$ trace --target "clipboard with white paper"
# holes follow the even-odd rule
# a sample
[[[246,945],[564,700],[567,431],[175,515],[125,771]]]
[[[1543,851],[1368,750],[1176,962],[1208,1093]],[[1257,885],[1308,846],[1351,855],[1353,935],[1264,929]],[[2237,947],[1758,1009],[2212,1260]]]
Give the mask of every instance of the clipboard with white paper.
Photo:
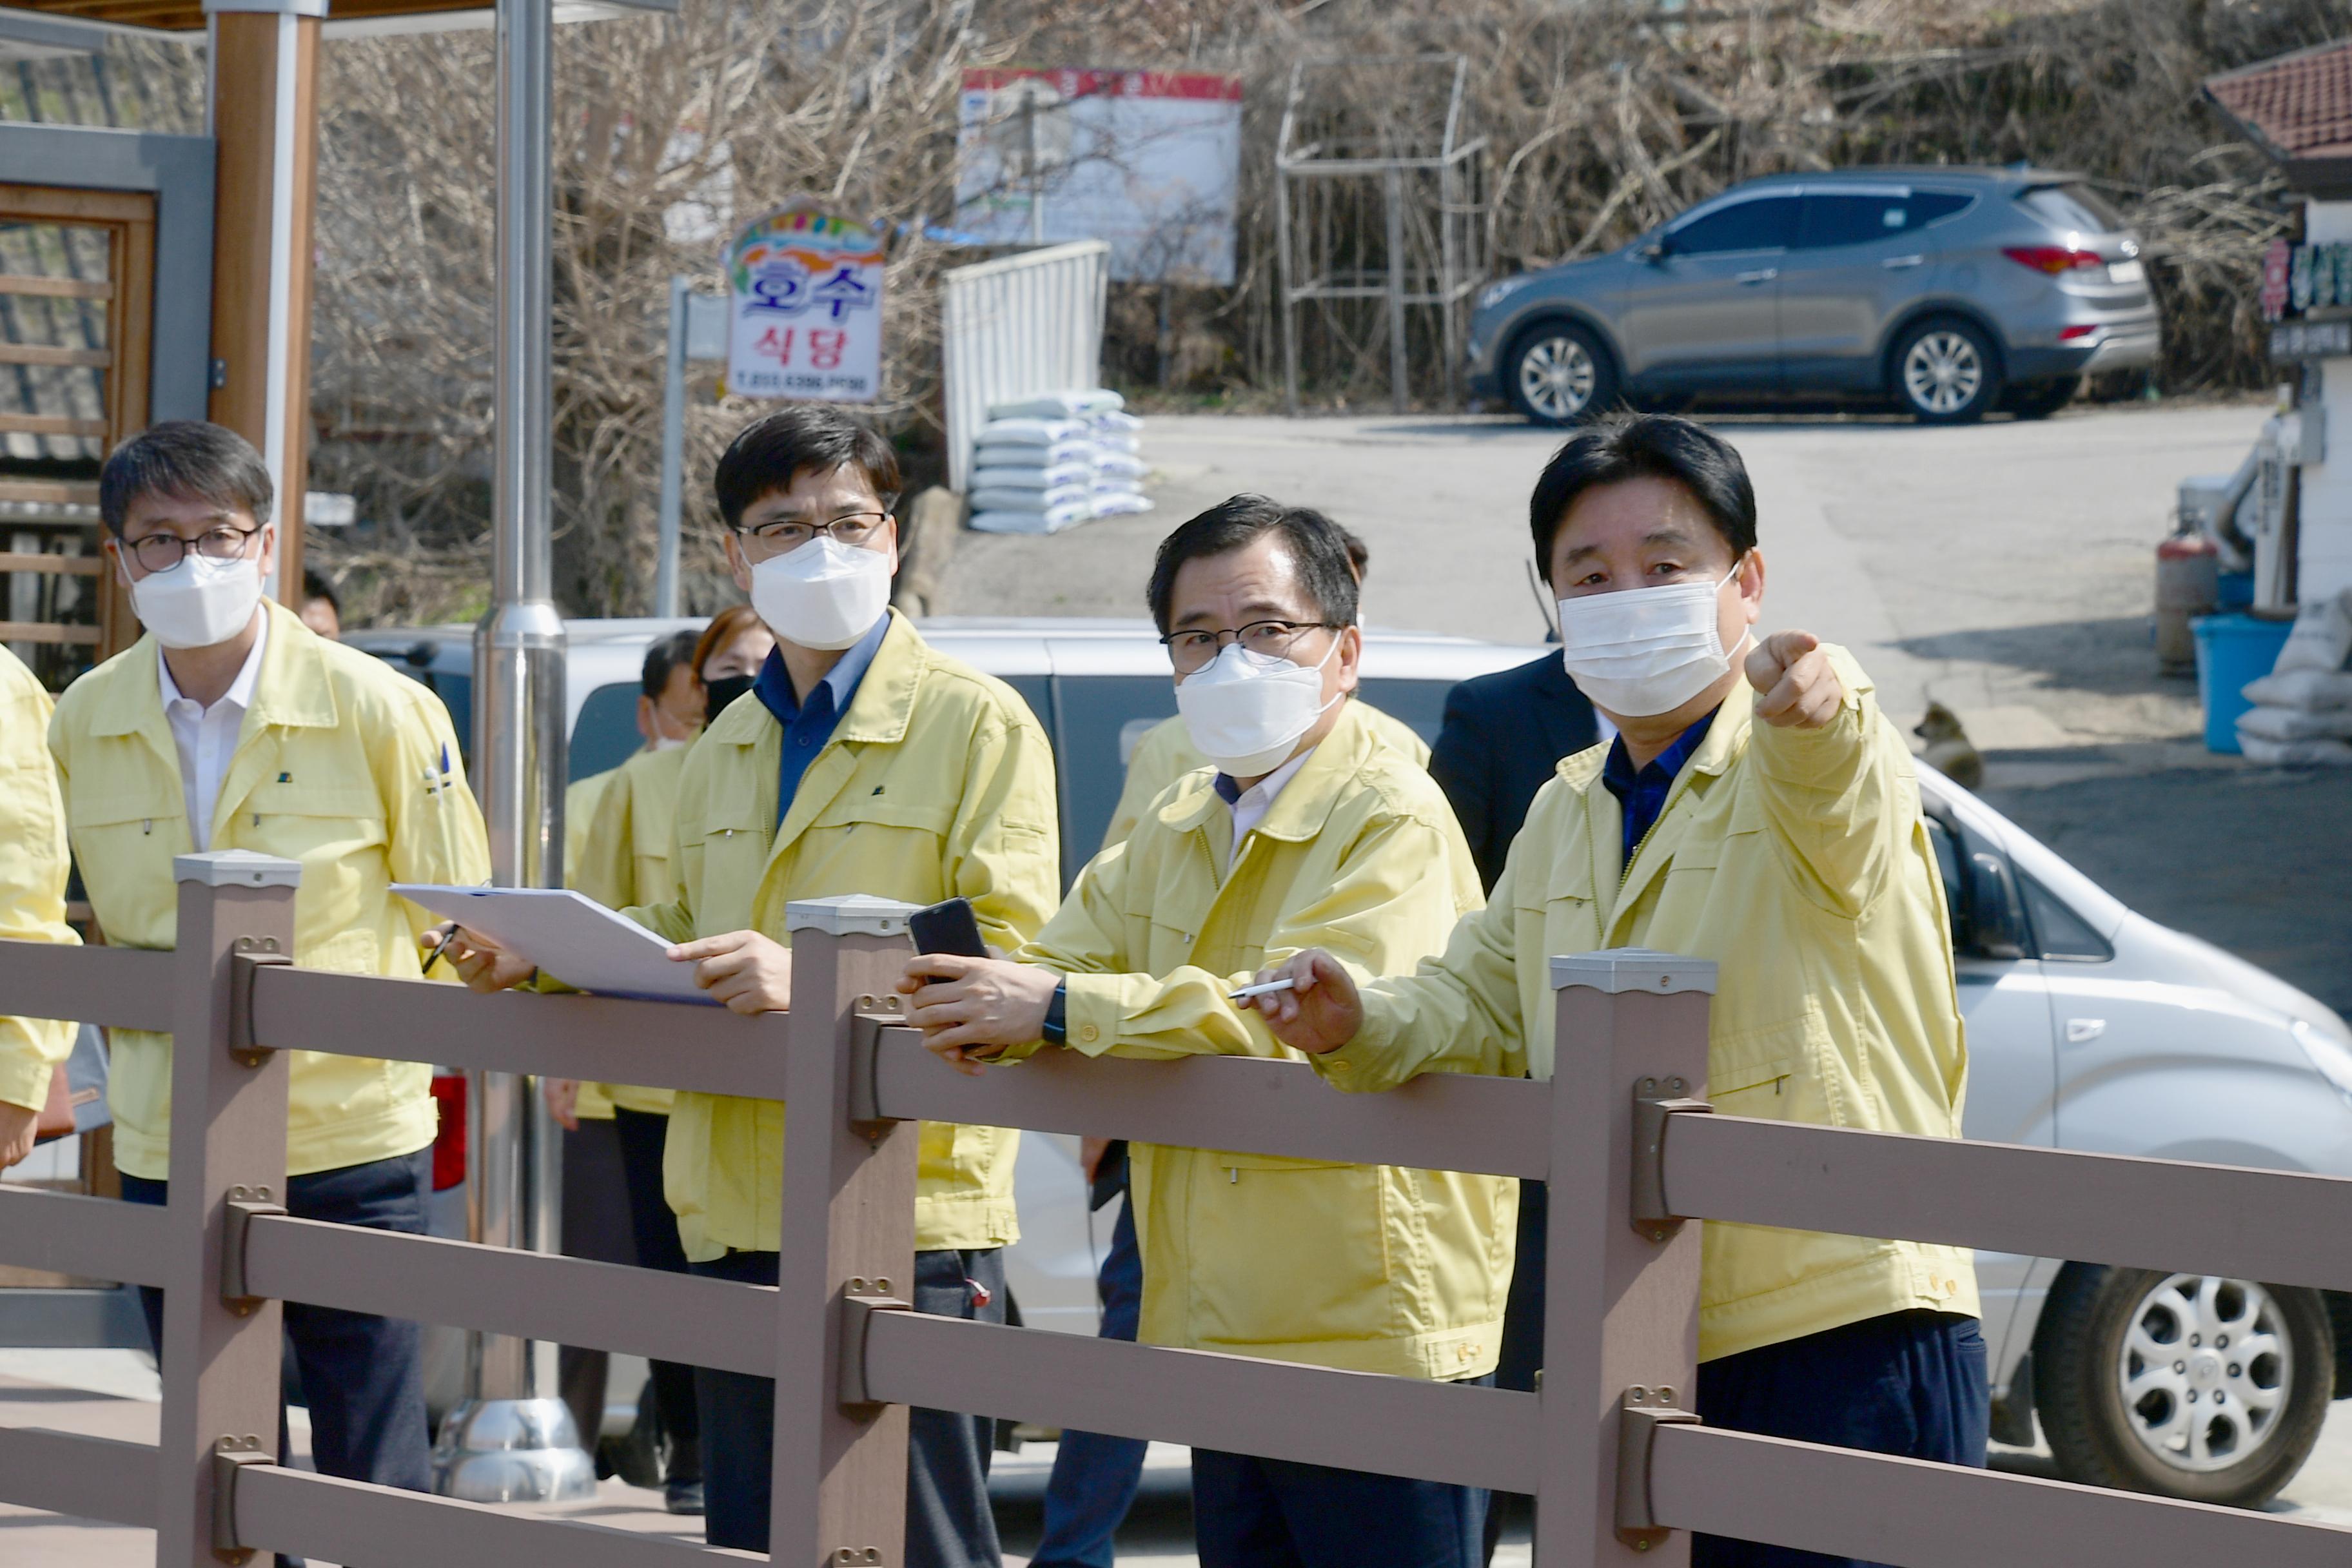
[[[392,892],[487,938],[536,965],[545,973],[580,990],[616,996],[716,1005],[694,982],[696,965],[671,961],[665,955],[670,942],[575,890],[394,883]]]

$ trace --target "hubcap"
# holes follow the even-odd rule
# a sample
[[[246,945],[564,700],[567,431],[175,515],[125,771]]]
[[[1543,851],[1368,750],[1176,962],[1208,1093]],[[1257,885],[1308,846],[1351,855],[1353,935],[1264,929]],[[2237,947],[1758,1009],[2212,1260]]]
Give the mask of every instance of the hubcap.
[[[2286,1405],[2294,1372],[2291,1341],[2275,1300],[2256,1282],[2175,1274],[2150,1289],[2139,1302],[2126,1329],[2117,1367],[2124,1415],[2136,1439],[2164,1464],[2187,1472],[2213,1472],[2243,1464],[2272,1436]]]
[[[1592,400],[1598,370],[1587,348],[1573,338],[1563,336],[1535,342],[1520,358],[1517,374],[1518,384],[1523,399],[1533,411],[1548,418],[1565,420],[1578,416]]]
[[[1984,382],[1985,370],[1981,355],[1968,337],[1957,331],[1938,331],[1923,335],[1907,352],[1901,370],[1906,393],[1916,405],[1934,414],[1952,414],[1967,406],[1977,395]]]

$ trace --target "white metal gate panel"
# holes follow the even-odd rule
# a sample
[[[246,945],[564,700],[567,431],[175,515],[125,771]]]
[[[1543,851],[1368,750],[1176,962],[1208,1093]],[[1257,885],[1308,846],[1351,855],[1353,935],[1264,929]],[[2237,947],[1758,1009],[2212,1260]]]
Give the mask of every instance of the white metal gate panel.
[[[950,486],[961,494],[969,489],[974,447],[991,405],[1058,390],[1096,386],[1099,383],[1110,246],[1106,241],[1093,240],[1055,246],[949,270],[943,274],[942,344]]]

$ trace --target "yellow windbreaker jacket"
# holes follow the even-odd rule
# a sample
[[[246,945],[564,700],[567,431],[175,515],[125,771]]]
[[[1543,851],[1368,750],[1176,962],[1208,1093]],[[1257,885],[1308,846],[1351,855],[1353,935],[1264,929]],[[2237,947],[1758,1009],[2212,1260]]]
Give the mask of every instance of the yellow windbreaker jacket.
[[[68,861],[65,818],[55,774],[44,742],[52,706],[48,694],[15,655],[0,646],[0,939],[78,945],[79,940],[64,920]],[[52,1073],[69,1055],[76,1027],[68,1022],[0,1016],[0,1101],[37,1111],[43,1108]]]
[[[1165,1057],[1201,1052],[1295,1056],[1271,1039],[1256,1015],[1225,999],[1261,965],[1311,945],[1329,949],[1363,977],[1403,971],[1442,945],[1459,917],[1480,905],[1478,874],[1452,811],[1428,773],[1384,739],[1370,711],[1352,704],[1240,846],[1229,874],[1220,875],[1234,822],[1203,771],[1164,789],[1133,836],[1088,865],[1060,911],[1020,957],[1066,973],[1067,1042],[1081,1052]],[[1506,1178],[1131,1144],[1131,1189],[1145,1272],[1140,1336],[1144,1342],[1429,1379],[1474,1378],[1494,1370],[1513,1259],[1517,1184]]]
[[[1129,837],[1145,811],[1168,786],[1187,773],[1209,765],[1208,760],[1194,748],[1181,716],[1171,716],[1145,733],[1129,760],[1121,794],[1101,847],[1108,848]],[[1353,696],[1348,705],[1369,720],[1375,733],[1425,769],[1431,753],[1430,746],[1410,726]]]
[[[898,612],[832,737],[811,762],[782,823],[777,821],[782,729],[753,693],[737,700],[688,751],[677,802],[671,897],[624,912],[674,942],[749,928],[783,942],[789,901],[859,893],[928,904],[959,894],[972,901],[986,940],[1005,952],[1016,949],[1045,922],[1059,883],[1054,762],[1045,731],[1010,687],[934,651]],[[708,1262],[730,1250],[774,1250],[779,1244],[784,1109],[781,1102],[678,1092],[667,1145],[666,1188],[689,1259]],[[926,1122],[921,1127],[916,1243],[922,1250],[992,1248],[1017,1238],[1013,1180],[1017,1131]]]
[[[588,835],[598,804],[620,770],[615,768],[573,781],[566,789],[564,799],[564,885],[615,908],[630,900],[615,900],[593,890],[580,877]],[[580,1121],[610,1121],[614,1104],[607,1085],[584,1081],[580,1086],[573,1113]]]
[[[367,654],[318,637],[279,605],[268,603],[269,630],[259,677],[217,799],[210,847],[281,856],[302,862],[296,918],[296,962],[307,967],[413,979],[421,972],[416,938],[434,918],[387,890],[391,881],[483,884],[490,874],[485,829],[445,707],[429,690]],[[114,945],[170,950],[175,940],[177,892],[171,860],[194,849],[175,746],[160,696],[157,646],[151,635],[77,680],[58,700],[48,737],[62,784],[72,843],[97,921]],[[303,1174],[409,1153],[432,1142],[437,1125],[427,1065],[295,1052],[289,1117],[289,1173]],[[171,1037],[113,1030],[110,1091],[119,1167],[146,1179],[168,1176]]]
[[[579,857],[567,868],[567,884],[612,908],[621,909],[667,899],[674,885],[671,865],[677,793],[690,745],[661,751],[639,751],[606,775],[582,835]],[[583,1085],[583,1104],[592,1091],[611,1105],[652,1114],[669,1114],[675,1092],[667,1089],[615,1084]]]
[[[1966,1065],[1947,910],[1908,751],[1880,712],[1869,681],[1843,649],[1830,649],[1848,697],[1831,724],[1811,731],[1754,723],[1752,692],[1736,689],[1675,784],[1659,820],[1623,867],[1621,808],[1601,781],[1605,748],[1567,758],[1534,803],[1485,913],[1462,923],[1440,957],[1365,991],[1366,1025],[1350,1044],[1315,1060],[1332,1084],[1360,1089],[1386,1088],[1426,1069],[1551,1077],[1556,1042],[1548,956],[1634,945],[1708,958],[1721,966],[1711,1016],[1708,1097],[1723,1113],[1936,1136],[1959,1136]],[[1966,1249],[1711,1223],[1705,1229],[1700,1356],[1710,1360],[1912,1308],[1973,1315],[1979,1310],[1971,1256]]]

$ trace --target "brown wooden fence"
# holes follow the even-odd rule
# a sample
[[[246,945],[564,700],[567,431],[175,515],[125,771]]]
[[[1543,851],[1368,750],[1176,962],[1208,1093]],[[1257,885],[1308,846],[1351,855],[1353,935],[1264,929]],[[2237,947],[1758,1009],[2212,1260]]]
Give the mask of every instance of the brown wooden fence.
[[[1090,1061],[1060,1053],[970,1080],[932,1061],[886,997],[906,955],[902,905],[854,898],[793,905],[796,1008],[781,1018],[586,996],[475,996],[455,987],[292,968],[294,863],[233,851],[181,858],[180,947],[170,954],[0,942],[0,1011],[175,1033],[171,1204],[161,1209],[0,1187],[0,1259],[165,1289],[164,1392],[158,1447],[0,1427],[0,1501],[156,1528],[161,1565],[241,1563],[257,1551],[419,1568],[653,1568],[727,1552],[321,1477],[275,1464],[281,1300],[295,1300],[776,1376],[773,1558],[804,1568],[900,1563],[907,1406],[916,1404],[1536,1494],[1542,1568],[1685,1561],[1694,1529],[1922,1568],[2206,1560],[2336,1568],[2352,1559],[2352,1530],[1715,1430],[1693,1419],[1701,1218],[1903,1237],[2068,1258],[2352,1289],[2352,1181],[1762,1122],[1711,1114],[1704,1102],[1710,963],[1633,951],[1555,959],[1560,1069],[1551,1084],[1439,1076],[1381,1095],[1336,1094],[1302,1065],[1255,1060]],[[1278,1154],[1547,1178],[1551,1184],[1546,1373],[1540,1394],[1447,1385],[917,1315],[898,1297],[911,1273],[917,1119],[952,1120]],[[288,1051],[295,1048],[761,1096],[788,1102],[781,1289],[761,1288],[297,1220],[282,1213]]]

